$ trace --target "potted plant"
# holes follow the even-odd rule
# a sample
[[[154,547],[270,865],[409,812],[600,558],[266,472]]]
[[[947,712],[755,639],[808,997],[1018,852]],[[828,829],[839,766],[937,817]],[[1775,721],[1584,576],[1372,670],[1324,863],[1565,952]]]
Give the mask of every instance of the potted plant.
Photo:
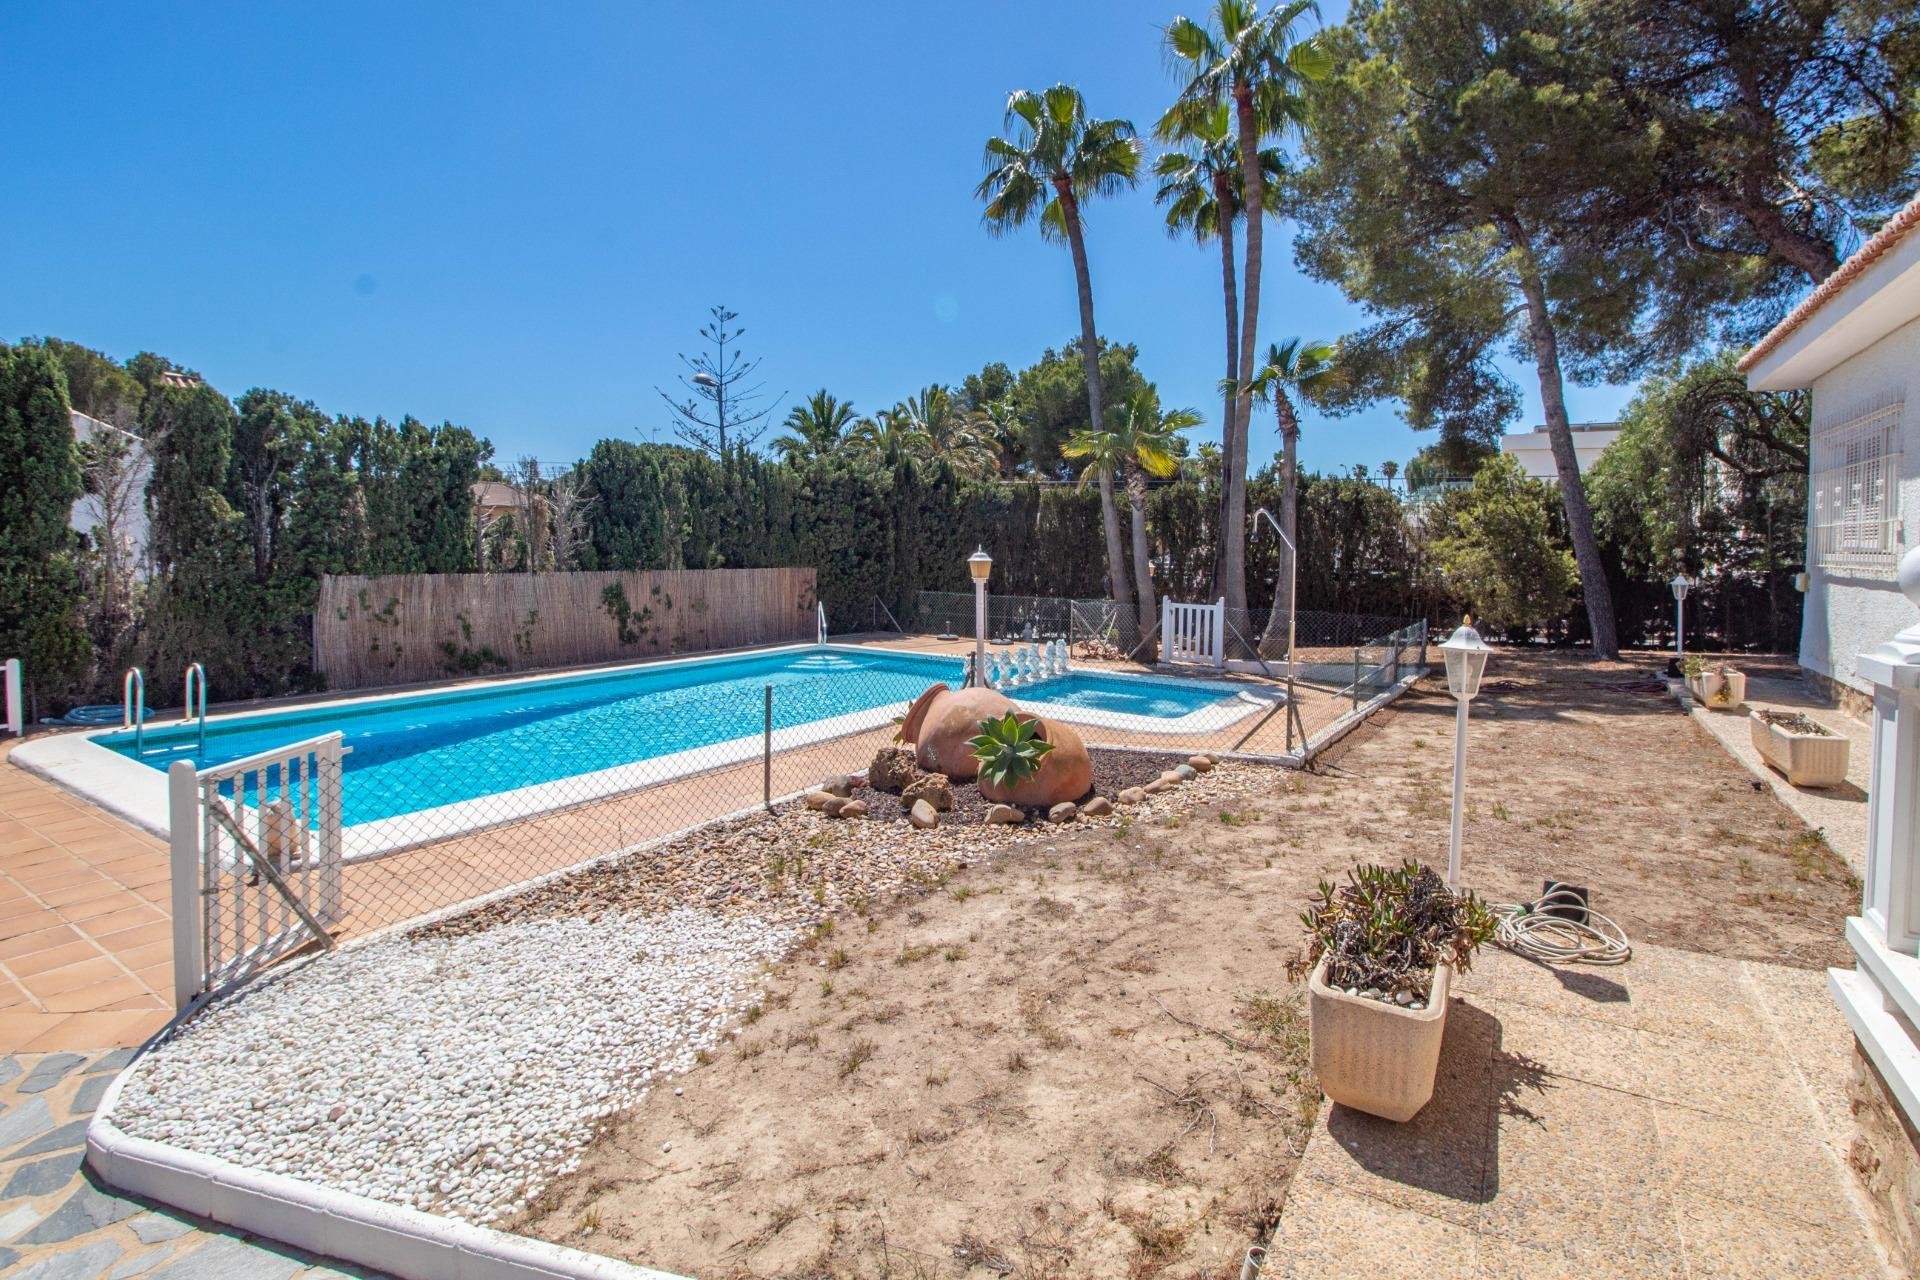
[[[1312,1065],[1322,1090],[1335,1102],[1400,1123],[1412,1118],[1432,1097],[1454,973],[1469,969],[1474,951],[1495,933],[1496,917],[1472,893],[1454,893],[1431,867],[1410,860],[1398,868],[1363,864],[1349,872],[1348,883],[1337,889],[1323,881],[1301,917],[1309,932],[1305,947],[1287,965],[1291,977],[1309,973],[1309,1006]]]
[[[1733,710],[1745,704],[1745,675],[1727,663],[1719,663],[1709,667],[1698,656],[1690,655],[1685,659],[1684,667],[1687,687],[1697,701],[1714,710]]]
[[[1800,787],[1833,787],[1845,782],[1850,756],[1850,739],[1827,729],[1802,713],[1755,710],[1749,716],[1751,739],[1755,748],[1767,763],[1784,774],[1792,785]]]

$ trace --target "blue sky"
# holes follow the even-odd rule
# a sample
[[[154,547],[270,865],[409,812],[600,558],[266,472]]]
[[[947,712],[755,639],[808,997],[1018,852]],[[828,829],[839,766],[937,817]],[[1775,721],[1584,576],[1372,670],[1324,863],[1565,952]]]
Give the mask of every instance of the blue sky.
[[[286,4],[16,6],[0,49],[0,115],[10,122],[0,178],[0,337],[55,334],[122,356],[150,348],[198,369],[230,396],[260,384],[313,400],[329,412],[455,420],[493,439],[500,454],[569,462],[600,436],[664,436],[666,415],[653,387],[669,384],[714,301],[738,310],[770,391],[795,399],[822,385],[868,411],[999,358],[1017,367],[1077,333],[1069,255],[1032,233],[990,238],[973,197],[983,139],[999,129],[1006,91],[1067,80],[1082,87],[1094,112],[1149,124],[1173,91],[1156,42],[1175,5],[1103,4]],[[1089,208],[1090,253],[1101,332],[1136,344],[1166,403],[1199,407],[1216,439],[1221,336],[1217,252],[1167,238],[1148,190]],[[1297,334],[1332,338],[1362,321],[1336,290],[1304,280],[1292,263],[1290,228],[1269,227],[1262,341]],[[1302,455],[1312,469],[1407,458],[1423,442],[1385,404],[1359,417],[1308,420]],[[1575,419],[1613,416],[1624,390],[1569,388]],[[1256,467],[1273,453],[1275,433],[1261,420],[1251,447]],[[1539,403],[1530,369],[1515,369],[1532,419]]]

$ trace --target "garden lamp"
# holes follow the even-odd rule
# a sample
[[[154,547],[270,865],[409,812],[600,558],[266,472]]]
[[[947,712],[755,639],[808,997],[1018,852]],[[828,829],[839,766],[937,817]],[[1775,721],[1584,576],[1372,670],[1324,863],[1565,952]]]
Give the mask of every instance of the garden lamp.
[[[1676,604],[1676,660],[1684,658],[1684,601],[1694,583],[1682,570],[1673,578],[1670,584]]]
[[[986,589],[992,566],[992,559],[981,546],[966,562],[974,585],[976,640],[974,662],[974,683],[985,685],[984,655],[987,626],[987,604]]]
[[[1480,634],[1472,627],[1470,616],[1440,647],[1443,655],[1449,691],[1456,700],[1456,736],[1454,754],[1452,808],[1447,880],[1450,889],[1458,890],[1460,883],[1464,774],[1469,703],[1478,693],[1490,651]]]

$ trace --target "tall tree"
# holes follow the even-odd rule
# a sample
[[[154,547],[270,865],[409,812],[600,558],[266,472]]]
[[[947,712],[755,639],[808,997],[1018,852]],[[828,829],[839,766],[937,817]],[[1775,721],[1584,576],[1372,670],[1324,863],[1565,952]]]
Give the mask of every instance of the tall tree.
[[[1626,127],[1647,138],[1653,164],[1644,181],[1608,187],[1604,214],[1684,230],[1688,252],[1721,258],[1730,271],[1751,271],[1754,258],[1791,272],[1790,286],[1822,279],[1835,269],[1851,241],[1909,198],[1920,179],[1920,98],[1920,9],[1891,0],[1593,0],[1581,39],[1607,49],[1611,83],[1627,107]],[[1763,272],[1764,282],[1779,286],[1777,275]]]
[[[1189,103],[1164,117],[1155,131],[1160,138],[1176,145],[1156,160],[1157,201],[1167,206],[1166,225],[1170,235],[1190,234],[1197,243],[1216,240],[1220,250],[1225,322],[1225,369],[1222,385],[1223,444],[1233,445],[1239,428],[1237,413],[1240,391],[1239,297],[1234,246],[1234,221],[1242,215],[1242,186],[1238,143],[1229,104]],[[1279,208],[1284,165],[1278,148],[1263,148],[1260,153],[1267,210]],[[1230,493],[1222,487],[1216,528],[1228,526]]]
[[[1339,380],[1335,359],[1338,350],[1333,344],[1292,339],[1269,346],[1264,362],[1252,375],[1252,391],[1256,401],[1273,403],[1281,445],[1281,510],[1279,521],[1291,546],[1298,546],[1298,445],[1301,427],[1293,398],[1296,394],[1310,402],[1320,400]],[[1265,635],[1276,636],[1284,618],[1292,613],[1296,604],[1291,594],[1289,559],[1294,553],[1285,545],[1281,546],[1281,568]]]
[[[927,456],[944,460],[960,475],[976,477],[995,473],[998,469],[998,452],[991,439],[983,433],[974,417],[966,412],[947,387],[936,384],[927,387],[904,403],[903,408],[923,441]]]
[[[772,449],[784,460],[792,462],[823,455],[839,444],[855,418],[855,411],[851,402],[841,401],[823,387],[791,410],[783,423],[787,431],[772,442]]]
[[[1492,361],[1508,342],[1532,358],[1596,654],[1618,654],[1610,587],[1578,467],[1564,395],[1566,377],[1601,377],[1623,349],[1644,353],[1684,339],[1672,331],[1642,331],[1655,294],[1667,284],[1658,243],[1631,233],[1598,234],[1582,223],[1583,191],[1568,175],[1606,171],[1615,182],[1641,171],[1645,153],[1621,125],[1622,106],[1608,88],[1601,59],[1581,50],[1575,0],[1358,0],[1347,26],[1329,34],[1337,69],[1313,94],[1308,131],[1310,164],[1300,175],[1301,261],[1311,273],[1336,282],[1381,321],[1342,342],[1351,399],[1399,396],[1411,426],[1441,428],[1443,439],[1490,442],[1519,401]]]
[[[1090,118],[1081,92],[1062,83],[1040,93],[1018,89],[1008,99],[1004,122],[1008,137],[990,137],[985,148],[986,175],[975,192],[985,203],[984,219],[990,231],[1004,235],[1037,218],[1043,237],[1066,240],[1073,261],[1080,314],[1080,351],[1086,379],[1090,430],[1106,429],[1100,357],[1081,209],[1084,200],[1130,188],[1137,179],[1141,148],[1131,121]],[[1111,595],[1123,612],[1133,608],[1109,472],[1102,477],[1103,517]]]
[[[1162,130],[1173,134],[1205,104],[1232,106],[1241,172],[1241,208],[1248,210],[1237,372],[1243,384],[1254,365],[1261,293],[1266,197],[1265,171],[1260,156],[1264,140],[1301,115],[1300,87],[1324,74],[1328,62],[1318,40],[1295,38],[1304,17],[1318,12],[1314,0],[1286,0],[1262,15],[1256,0],[1215,0],[1210,24],[1179,16],[1165,29],[1165,48],[1185,72],[1180,99],[1161,121]],[[1251,387],[1242,384],[1230,421],[1223,424],[1224,496],[1215,588],[1233,610],[1246,608],[1245,550],[1247,439],[1251,416]]]
[[[83,490],[63,371],[54,356],[42,348],[0,346],[0,658],[20,658],[27,688],[38,698],[61,694],[84,668],[90,647],[79,617],[74,535],[69,526],[70,509]]]
[[[682,387],[681,399],[655,387],[671,414],[675,434],[690,446],[723,457],[730,447],[750,447],[766,429],[774,404],[758,405],[765,397],[763,382],[740,386],[758,371],[760,359],[747,359],[735,345],[747,330],[733,324],[739,315],[720,304],[710,308],[711,319],[699,332],[713,349],[693,356],[678,355],[689,372],[678,376]]]

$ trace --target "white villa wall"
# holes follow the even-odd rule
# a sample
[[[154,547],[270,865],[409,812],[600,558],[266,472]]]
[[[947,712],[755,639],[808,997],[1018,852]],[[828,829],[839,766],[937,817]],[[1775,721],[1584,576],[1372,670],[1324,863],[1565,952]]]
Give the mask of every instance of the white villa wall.
[[[1904,397],[1906,404],[1899,423],[1900,465],[1897,484],[1900,552],[1914,545],[1920,519],[1920,319],[1898,329],[1813,381],[1814,433],[1852,418],[1864,409]],[[1920,620],[1920,613],[1899,593],[1891,565],[1883,573],[1823,571],[1812,559],[1811,547],[1799,658],[1802,666],[1866,694],[1872,687],[1854,670],[1857,655]]]
[[[144,441],[109,424],[77,411],[71,411],[71,418],[76,442],[86,443],[102,433],[113,433],[124,437],[135,451],[136,469],[134,499],[123,523],[123,533],[130,546],[131,560],[136,576],[144,576],[150,532],[144,494],[152,473],[152,461]],[[99,501],[90,495],[84,495],[74,503],[70,513],[70,527],[93,538],[101,520]]]
[[[1550,437],[1545,427],[1537,427],[1527,432],[1504,435],[1501,441],[1501,450],[1513,457],[1530,477],[1553,483],[1558,481],[1557,467],[1553,456]],[[1572,423],[1572,432],[1578,470],[1583,475],[1589,472],[1606,448],[1620,436],[1620,429],[1612,424]]]

